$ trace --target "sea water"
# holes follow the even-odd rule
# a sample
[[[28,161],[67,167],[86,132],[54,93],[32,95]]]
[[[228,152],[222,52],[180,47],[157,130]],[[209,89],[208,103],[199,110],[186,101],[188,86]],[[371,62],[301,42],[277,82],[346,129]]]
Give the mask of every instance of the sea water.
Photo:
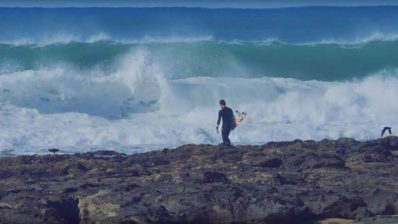
[[[26,154],[45,153],[48,148],[59,148],[66,153],[108,149],[131,153],[177,146],[190,143],[218,144],[221,138],[215,131],[220,99],[225,99],[232,109],[248,112],[248,117],[230,136],[233,144],[261,144],[271,141],[302,139],[332,139],[348,137],[364,140],[378,138],[383,126],[398,127],[398,7],[304,7],[298,8],[263,9],[150,8],[0,8],[0,151],[4,154]]]

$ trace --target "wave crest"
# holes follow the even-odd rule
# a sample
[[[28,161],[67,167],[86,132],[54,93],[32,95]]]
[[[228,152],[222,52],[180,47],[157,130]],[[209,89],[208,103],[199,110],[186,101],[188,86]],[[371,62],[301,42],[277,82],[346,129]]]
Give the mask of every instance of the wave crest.
[[[369,44],[373,42],[378,42],[382,41],[389,42],[398,40],[398,33],[391,33],[377,32],[377,31],[369,34],[346,39],[336,38],[322,38],[316,41],[293,42],[274,37],[273,38],[245,40],[243,39],[217,39],[212,35],[190,36],[150,36],[146,35],[141,38],[115,38],[108,34],[102,32],[97,34],[84,37],[79,35],[61,33],[42,36],[38,38],[23,38],[11,40],[0,40],[0,44],[15,46],[34,46],[41,47],[53,45],[64,45],[72,43],[88,43],[109,42],[115,44],[162,44],[185,43],[196,43],[212,41],[227,44],[245,44],[268,45],[279,44],[300,46],[313,45],[311,46],[324,45],[353,46],[352,47]]]
[[[60,33],[55,35],[47,35],[37,38],[25,38],[10,40],[4,40],[0,41],[0,44],[15,46],[31,46],[42,47],[54,45],[66,45],[72,43],[90,43],[109,42],[115,44],[156,44],[179,43],[190,43],[206,41],[213,41],[214,39],[211,35],[197,36],[163,36],[159,37],[153,36],[144,36],[143,38],[135,39],[127,39],[115,38],[105,33],[100,33],[86,37],[78,35]]]
[[[110,118],[118,118],[126,116],[134,112],[147,112],[156,110],[161,93],[162,82],[162,74],[151,62],[151,55],[144,49],[140,49],[127,55],[119,61],[118,69],[109,75],[99,70],[95,71],[90,71],[94,76],[89,74],[81,75],[80,71],[67,68],[68,67],[58,67],[51,69],[31,70],[13,73],[0,76],[0,90],[3,94],[0,95],[0,102],[6,102],[18,106],[37,109],[40,113],[53,113],[76,112],[105,117]]]

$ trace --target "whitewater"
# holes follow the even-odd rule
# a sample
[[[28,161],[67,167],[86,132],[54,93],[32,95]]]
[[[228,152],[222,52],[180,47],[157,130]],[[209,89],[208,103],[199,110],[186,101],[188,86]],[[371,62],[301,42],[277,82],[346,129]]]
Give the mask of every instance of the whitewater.
[[[263,144],[270,141],[281,141],[297,139],[333,139],[348,137],[364,140],[379,138],[383,126],[397,127],[398,97],[398,42],[393,25],[385,26],[385,30],[369,30],[360,35],[349,33],[353,29],[334,35],[321,29],[316,40],[302,37],[292,40],[277,32],[264,36],[254,36],[250,39],[239,36],[239,30],[233,30],[226,35],[208,31],[212,29],[219,31],[220,27],[212,27],[201,33],[180,34],[176,29],[159,31],[150,27],[151,31],[131,36],[131,32],[121,34],[98,26],[101,15],[93,9],[81,9],[97,15],[93,22],[82,16],[83,21],[92,25],[97,22],[96,28],[87,34],[83,29],[62,31],[47,27],[45,36],[34,33],[29,36],[13,27],[8,35],[0,36],[0,153],[5,154],[27,154],[46,153],[48,148],[60,148],[63,153],[82,152],[103,149],[132,153],[178,146],[184,144],[218,144],[222,138],[215,131],[219,100],[224,98],[232,109],[248,112],[248,119],[229,136],[234,144]],[[367,8],[353,10],[360,15],[382,10],[392,11],[390,18],[394,17],[397,9],[376,8],[372,11]],[[175,9],[180,13],[213,14],[214,10]],[[284,11],[254,11],[260,15],[280,13],[280,21],[289,17]],[[225,14],[245,18],[251,13],[244,10],[233,10]],[[302,20],[310,23],[315,9],[306,9],[302,13],[307,17]],[[33,14],[57,14],[50,9],[46,11],[31,9]],[[131,18],[143,17],[144,12],[134,9]],[[212,15],[212,22],[225,23],[225,18]],[[77,12],[65,10],[61,12],[70,16]],[[0,28],[12,26],[1,21]],[[12,9],[0,9],[7,12],[12,17]],[[165,21],[175,26],[181,22]],[[253,29],[262,29],[258,23]],[[203,27],[191,21],[194,26]]]

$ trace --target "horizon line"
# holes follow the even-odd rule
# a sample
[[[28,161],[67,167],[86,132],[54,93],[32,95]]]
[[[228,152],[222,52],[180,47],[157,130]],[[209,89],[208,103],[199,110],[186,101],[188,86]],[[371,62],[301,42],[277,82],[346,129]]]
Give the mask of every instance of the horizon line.
[[[124,8],[141,9],[145,9],[168,8],[175,8],[198,9],[255,9],[279,9],[300,8],[361,8],[384,7],[398,7],[398,3],[396,4],[383,4],[375,5],[371,4],[367,5],[303,5],[281,6],[259,7],[237,7],[233,6],[221,7],[195,6],[5,6],[0,3],[0,8],[19,9],[63,9],[61,8],[68,9],[87,9],[91,8],[96,9],[100,8],[109,9],[120,9]]]

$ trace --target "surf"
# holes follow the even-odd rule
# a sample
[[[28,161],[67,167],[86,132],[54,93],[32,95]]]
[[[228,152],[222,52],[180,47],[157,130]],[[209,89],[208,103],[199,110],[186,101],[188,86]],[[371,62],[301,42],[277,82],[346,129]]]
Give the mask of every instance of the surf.
[[[307,45],[288,44],[279,42],[274,42],[265,44],[256,42],[231,42],[208,40],[196,40],[192,42],[170,42],[124,43],[113,41],[101,41],[90,43],[83,43],[75,42],[64,44],[57,44],[45,46],[31,45],[25,45],[17,46],[5,44],[0,44],[0,74],[8,74],[28,70],[39,70],[44,68],[69,67],[81,72],[75,72],[91,76],[95,73],[104,74],[111,74],[118,70],[119,61],[131,52],[141,49],[145,49],[151,53],[151,60],[155,61],[162,67],[162,71],[170,78],[183,78],[200,76],[219,77],[246,77],[250,78],[269,77],[279,77],[292,78],[301,80],[342,81],[362,78],[383,70],[392,70],[398,67],[398,61],[393,59],[398,58],[398,40],[386,41],[373,41],[362,44],[347,45],[322,43]]]
[[[160,148],[171,145],[175,146],[188,143],[203,143],[216,144],[220,140],[214,129],[217,112],[217,101],[223,98],[227,100],[227,104],[235,110],[247,111],[251,114],[246,120],[231,136],[231,141],[237,144],[260,144],[270,141],[292,140],[297,138],[320,140],[324,138],[333,139],[350,136],[361,140],[379,137],[380,126],[397,126],[396,115],[398,111],[398,105],[396,100],[398,80],[397,71],[384,71],[359,79],[348,81],[334,81],[304,80],[276,77],[218,77],[202,76],[178,78],[172,77],[165,73],[161,63],[154,59],[150,50],[142,48],[130,52],[120,59],[117,64],[119,69],[110,74],[97,72],[85,74],[81,71],[62,67],[55,69],[29,70],[0,76],[0,120],[2,128],[0,132],[0,149],[9,153],[22,154],[32,149],[42,149],[48,147],[60,147],[67,152],[77,152],[101,146],[120,148],[126,152],[143,150],[148,144]]]

